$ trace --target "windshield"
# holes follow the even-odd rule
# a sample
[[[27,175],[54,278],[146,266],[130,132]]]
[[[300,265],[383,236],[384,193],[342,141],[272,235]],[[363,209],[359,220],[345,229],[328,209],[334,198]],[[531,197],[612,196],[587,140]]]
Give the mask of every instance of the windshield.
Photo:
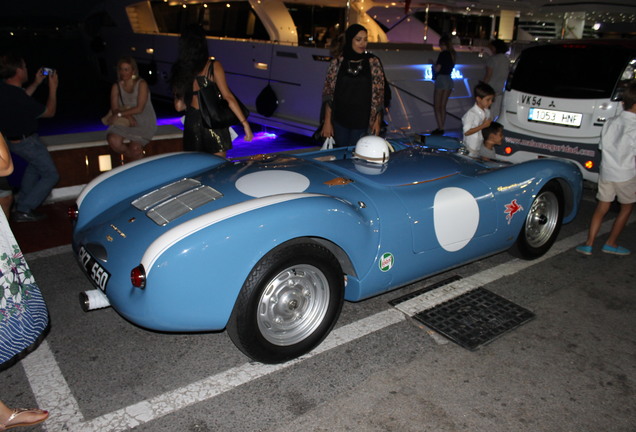
[[[523,51],[514,71],[511,83],[511,89],[536,95],[560,98],[579,99],[593,99],[610,98],[627,64],[633,57],[634,51],[623,47],[603,45],[573,44],[564,45],[548,45],[529,48]]]

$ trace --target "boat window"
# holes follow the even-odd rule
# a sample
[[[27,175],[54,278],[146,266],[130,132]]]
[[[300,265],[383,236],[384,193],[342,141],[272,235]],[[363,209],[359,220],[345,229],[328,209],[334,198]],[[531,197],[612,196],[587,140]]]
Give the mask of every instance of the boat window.
[[[309,5],[293,3],[285,3],[285,4],[296,26],[300,46],[305,46],[328,47],[333,45],[338,34],[343,31],[345,20],[345,8],[327,7],[316,5]]]
[[[514,90],[542,96],[575,99],[601,99],[610,98],[627,64],[632,57],[628,50],[602,45],[568,44],[553,46],[549,45],[530,48],[524,50],[515,68],[510,86]]]
[[[159,32],[180,34],[183,28],[190,24],[197,23],[203,26],[208,36],[262,40],[269,40],[269,36],[261,21],[252,9],[248,1],[238,1],[189,4],[184,8],[181,3],[165,2],[152,2],[153,11]]]
[[[492,38],[491,30],[493,27],[493,19],[489,16],[441,12],[429,12],[427,17],[426,12],[418,11],[411,15],[423,23],[427,22],[428,26],[440,35],[447,35],[456,34],[459,42],[454,42],[463,45],[473,45],[473,41],[477,40],[486,41]]]

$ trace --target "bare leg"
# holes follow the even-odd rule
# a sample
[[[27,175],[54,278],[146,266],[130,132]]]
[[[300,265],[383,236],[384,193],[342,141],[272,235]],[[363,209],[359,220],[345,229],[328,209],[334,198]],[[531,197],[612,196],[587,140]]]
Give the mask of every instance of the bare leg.
[[[123,137],[119,135],[111,133],[107,135],[107,140],[110,147],[113,151],[119,154],[125,154],[128,148],[123,141]]]
[[[451,90],[443,90],[441,91],[440,112],[441,124],[440,129],[444,129],[445,122],[447,110],[447,105],[451,92]]]
[[[434,112],[437,124],[437,129],[443,129],[444,124],[444,120],[441,109],[442,103],[442,94],[443,90],[437,90],[437,88],[434,92]]]
[[[612,247],[617,247],[617,241],[618,237],[626,225],[633,208],[633,203],[628,204],[621,204],[620,210],[618,215],[613,225],[608,238],[606,244]]]
[[[135,142],[131,142],[123,145],[127,146],[124,155],[128,161],[134,161],[143,158],[143,147],[141,143]]]
[[[611,203],[609,202],[599,201],[592,217],[586,243],[587,246],[593,246],[594,241],[599,231],[604,217],[607,213],[610,207]]]

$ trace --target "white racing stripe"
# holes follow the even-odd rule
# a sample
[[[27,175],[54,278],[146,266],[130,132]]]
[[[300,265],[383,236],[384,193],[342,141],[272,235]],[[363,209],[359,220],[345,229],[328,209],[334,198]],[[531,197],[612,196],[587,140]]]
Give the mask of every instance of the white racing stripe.
[[[281,203],[304,198],[324,196],[324,195],[308,193],[286,193],[284,194],[274,195],[253,199],[219,209],[205,214],[178,225],[161,235],[151,243],[142,258],[141,263],[144,267],[148,275],[151,272],[155,261],[168,249],[181,240],[197,232],[210,226],[225,220],[251,211]]]
[[[312,357],[403,321],[421,311],[462,294],[470,290],[518,272],[553,257],[582,243],[586,237],[586,233],[578,233],[555,244],[546,255],[533,261],[513,260],[429,292],[399,304],[397,306],[336,329],[313,351],[304,356],[283,364],[269,365],[249,362],[208,377],[199,381],[90,420],[84,419],[79,406],[65,380],[46,341],[34,352],[21,361],[39,406],[44,407],[51,412],[50,418],[42,425],[46,431],[60,431],[105,432],[124,431],[178,411],[188,406],[213,398],[244,384],[302,362]],[[599,234],[609,232],[613,219],[604,223]],[[628,220],[631,224],[636,219],[634,215]]]

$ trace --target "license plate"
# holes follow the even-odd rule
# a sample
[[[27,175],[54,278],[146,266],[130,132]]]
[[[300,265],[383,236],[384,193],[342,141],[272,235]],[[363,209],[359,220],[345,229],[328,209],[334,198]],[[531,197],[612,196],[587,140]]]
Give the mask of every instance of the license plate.
[[[537,108],[529,108],[528,119],[530,121],[544,123],[577,128],[581,126],[583,115],[579,113],[565,112],[563,111],[549,110]]]
[[[110,275],[99,263],[98,261],[89,254],[83,246],[81,246],[79,252],[78,257],[82,266],[89,278],[97,287],[103,291],[105,291]]]

